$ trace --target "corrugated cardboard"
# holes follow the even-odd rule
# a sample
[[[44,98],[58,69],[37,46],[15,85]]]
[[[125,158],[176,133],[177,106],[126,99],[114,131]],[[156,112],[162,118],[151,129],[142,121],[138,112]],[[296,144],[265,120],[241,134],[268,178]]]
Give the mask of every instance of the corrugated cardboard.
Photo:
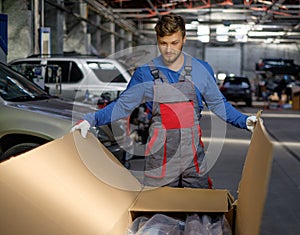
[[[220,190],[177,188],[144,188],[127,169],[123,167],[107,149],[91,134],[84,140],[77,131],[0,164],[0,234],[10,235],[15,234],[45,235],[62,234],[96,234],[123,235],[134,217],[145,213],[168,212],[232,212],[229,192],[225,190]],[[258,123],[252,138],[240,186],[240,193],[237,204],[237,219],[236,234],[244,235],[249,234],[254,235],[258,234],[268,181],[272,154],[272,147],[262,126]]]
[[[249,147],[243,170],[238,192],[236,234],[251,235],[259,234],[259,229],[264,207],[268,187],[273,155],[273,146],[263,126],[260,122],[256,127],[253,134],[250,146]]]

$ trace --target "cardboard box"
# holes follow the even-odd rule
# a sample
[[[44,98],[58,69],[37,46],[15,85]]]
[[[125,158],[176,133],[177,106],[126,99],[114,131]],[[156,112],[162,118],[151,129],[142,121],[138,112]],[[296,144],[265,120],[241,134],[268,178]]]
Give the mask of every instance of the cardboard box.
[[[295,110],[300,110],[300,86],[296,86],[292,87],[292,109]]]
[[[262,124],[258,122],[253,134],[247,155],[239,187],[239,197],[234,203],[228,190],[218,190],[164,187],[160,188],[144,188],[134,176],[115,159],[113,155],[91,134],[84,140],[77,131],[0,164],[0,234],[10,235],[15,234],[45,235],[62,234],[92,234],[123,235],[134,218],[140,215],[158,213],[179,213],[194,212],[225,213],[231,222],[235,234],[242,235],[258,235],[267,191],[272,158],[273,147]]]

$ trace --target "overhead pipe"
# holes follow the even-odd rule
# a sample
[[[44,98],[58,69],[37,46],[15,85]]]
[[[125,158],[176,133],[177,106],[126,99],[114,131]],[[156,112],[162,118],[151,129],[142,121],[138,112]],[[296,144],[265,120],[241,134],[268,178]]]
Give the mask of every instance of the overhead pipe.
[[[120,38],[124,39],[121,35],[115,32],[113,32],[105,27],[104,27],[101,25],[97,24],[94,22],[83,17],[79,14],[70,10],[69,9],[58,4],[54,3],[50,0],[45,0],[48,4],[53,6],[60,10],[68,13],[68,14],[72,15],[77,18],[101,30],[110,34],[112,34]]]
[[[138,35],[137,32],[137,30],[134,24],[134,23],[131,22],[123,18],[118,14],[114,13],[112,9],[104,2],[106,1],[96,0],[98,1],[92,0],[83,0],[87,3],[94,8],[95,12],[96,12],[105,18],[112,22],[117,24],[117,25],[125,30],[130,32],[134,34],[134,35]]]

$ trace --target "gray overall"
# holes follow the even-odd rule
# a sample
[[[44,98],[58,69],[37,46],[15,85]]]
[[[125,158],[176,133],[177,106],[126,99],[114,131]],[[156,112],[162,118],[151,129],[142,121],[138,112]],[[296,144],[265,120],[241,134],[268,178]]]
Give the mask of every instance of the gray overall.
[[[186,65],[177,83],[169,83],[168,79],[154,65],[151,61],[150,67],[154,80],[154,93],[151,125],[149,131],[149,139],[147,143],[145,154],[145,171],[144,184],[152,186],[189,187],[196,188],[208,188],[208,178],[207,174],[202,174],[205,169],[205,164],[201,165],[205,156],[203,144],[201,140],[200,115],[197,97],[194,85],[191,79],[191,71],[192,69],[190,57],[186,57],[187,59]]]

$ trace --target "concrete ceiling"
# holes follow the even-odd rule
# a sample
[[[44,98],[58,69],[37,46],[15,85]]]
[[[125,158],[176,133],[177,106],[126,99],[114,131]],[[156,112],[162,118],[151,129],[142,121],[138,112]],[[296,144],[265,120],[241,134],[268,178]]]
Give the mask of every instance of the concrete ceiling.
[[[84,0],[93,11],[105,18],[116,23],[121,27],[132,32],[136,35],[154,35],[153,27],[158,18],[163,15],[173,12],[183,16],[187,24],[187,36],[188,40],[202,40],[204,36],[210,36],[208,43],[238,43],[242,42],[253,43],[260,43],[264,42],[273,43],[300,43],[300,0]],[[228,42],[218,42],[217,36],[221,35],[217,32],[221,27],[229,32],[220,34],[224,36],[228,36]],[[201,26],[206,26],[206,29],[202,29]],[[209,32],[205,33],[208,28]]]

